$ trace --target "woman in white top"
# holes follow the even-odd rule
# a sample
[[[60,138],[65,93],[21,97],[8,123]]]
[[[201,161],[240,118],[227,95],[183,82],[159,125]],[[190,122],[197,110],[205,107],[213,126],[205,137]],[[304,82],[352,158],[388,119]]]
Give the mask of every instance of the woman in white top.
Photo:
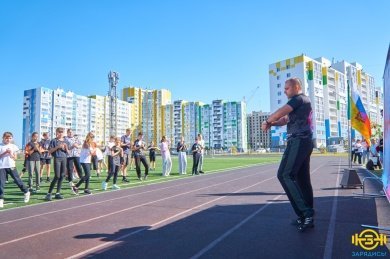
[[[198,168],[198,172],[202,174],[204,174],[203,168],[204,156],[205,143],[201,134],[199,132],[198,137],[198,144],[200,147],[201,148],[199,161]]]
[[[366,158],[368,163],[369,158],[369,146],[366,140],[364,138],[361,144],[362,146],[362,161],[365,166],[366,162]]]
[[[96,145],[94,142],[94,134],[90,131],[87,135],[82,147],[80,155],[80,160],[82,168],[83,168],[84,174],[85,175],[81,176],[80,181],[76,184],[76,188],[79,188],[80,185],[85,182],[85,186],[84,193],[87,194],[91,194],[90,190],[89,189],[89,183],[91,172],[91,163],[92,155],[96,153]]]
[[[172,168],[172,164],[169,147],[169,143],[165,136],[163,136],[161,140],[161,142],[159,146],[160,148],[163,162],[162,167],[162,175],[165,176],[169,176]]]
[[[97,170],[97,177],[100,177],[100,175],[105,165],[106,169],[107,167],[104,162],[104,156],[102,151],[98,146],[96,149],[96,156],[98,165]]]
[[[357,140],[355,144],[355,154],[354,163],[356,163],[356,158],[358,158],[358,162],[361,166],[362,162],[362,158],[363,148],[360,140]]]
[[[15,160],[17,159],[17,153],[19,150],[15,144],[11,143],[14,135],[10,132],[5,132],[3,135],[3,141],[0,145],[0,208],[3,208],[4,204],[4,193],[6,174],[10,174],[13,179],[17,185],[24,194],[24,201],[25,203],[29,202],[30,197],[30,193],[27,188],[23,183],[19,176],[18,172],[17,172]]]

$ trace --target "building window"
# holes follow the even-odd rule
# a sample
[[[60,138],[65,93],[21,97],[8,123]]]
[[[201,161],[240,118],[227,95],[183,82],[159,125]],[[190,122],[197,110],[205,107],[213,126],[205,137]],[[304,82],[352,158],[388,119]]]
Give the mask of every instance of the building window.
[[[291,73],[287,73],[287,78],[291,77]]]
[[[281,91],[279,91],[278,94],[278,96],[281,96]]]
[[[290,65],[286,65],[286,69],[290,69]]]
[[[277,80],[281,79],[280,78],[279,74],[278,76],[277,74]]]
[[[280,72],[280,68],[276,68],[276,71],[279,72]]]
[[[278,104],[281,104],[281,100],[278,100]]]
[[[281,84],[279,82],[277,85],[277,88],[280,88],[281,86]]]

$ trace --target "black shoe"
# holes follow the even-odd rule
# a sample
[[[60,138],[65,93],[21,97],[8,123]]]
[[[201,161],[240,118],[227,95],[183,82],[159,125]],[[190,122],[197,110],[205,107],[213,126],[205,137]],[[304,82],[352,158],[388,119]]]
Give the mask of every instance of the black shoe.
[[[52,199],[52,197],[50,193],[48,193],[45,197],[46,202],[47,201],[51,201]]]
[[[89,189],[85,189],[84,192],[86,194],[91,194],[91,191]]]
[[[122,181],[124,182],[128,182],[130,181],[126,178],[123,178]]]
[[[63,196],[61,194],[57,193],[55,196],[55,199],[63,199]]]
[[[295,220],[292,220],[291,223],[291,225],[298,226],[302,224],[304,220],[304,217],[300,217]]]
[[[204,174],[204,172],[203,171],[199,171],[200,174]]]
[[[40,179],[40,183],[43,183],[43,180],[41,176]]]
[[[48,176],[46,180],[49,184],[51,181],[50,176],[49,178]]]
[[[26,172],[26,168],[24,168],[21,170],[24,174]]]
[[[306,217],[302,223],[297,227],[298,231],[303,232],[307,229],[309,228],[313,228],[314,226],[314,221],[313,217]]]

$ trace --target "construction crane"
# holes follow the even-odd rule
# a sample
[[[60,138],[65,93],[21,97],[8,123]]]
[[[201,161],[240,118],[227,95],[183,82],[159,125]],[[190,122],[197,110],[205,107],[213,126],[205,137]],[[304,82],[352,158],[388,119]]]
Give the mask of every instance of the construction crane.
[[[243,101],[247,104],[252,100],[257,91],[260,87],[261,86],[257,86],[256,88],[252,90],[248,98],[247,99],[244,95],[243,97]]]
[[[112,71],[108,72],[109,89],[108,93],[110,109],[109,111],[110,117],[110,127],[109,132],[110,136],[117,136],[117,94],[116,87],[118,83],[119,79],[119,73]]]

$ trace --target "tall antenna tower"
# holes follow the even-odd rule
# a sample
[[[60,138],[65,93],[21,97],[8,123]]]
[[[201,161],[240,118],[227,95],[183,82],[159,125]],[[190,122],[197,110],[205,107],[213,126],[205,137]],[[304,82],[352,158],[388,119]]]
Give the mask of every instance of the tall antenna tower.
[[[110,136],[117,136],[117,96],[116,87],[118,83],[119,79],[119,73],[112,71],[110,71],[108,75],[109,85],[109,89],[108,93],[110,105],[109,109],[110,119],[110,128],[109,132]]]

